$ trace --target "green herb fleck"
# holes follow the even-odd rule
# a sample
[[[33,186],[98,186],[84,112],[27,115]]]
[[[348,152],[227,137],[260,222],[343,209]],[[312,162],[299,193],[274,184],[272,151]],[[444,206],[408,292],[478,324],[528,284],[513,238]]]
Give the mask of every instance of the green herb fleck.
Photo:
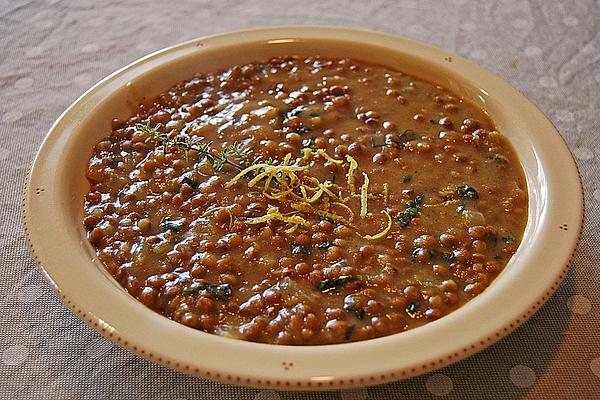
[[[403,178],[403,183],[407,183],[412,181],[412,176],[410,175],[405,175]]]
[[[233,165],[232,160],[238,161],[236,162],[240,163],[235,165],[245,166],[244,162],[250,154],[250,149],[246,147],[240,143],[233,143],[225,148],[219,153],[217,157],[212,156],[212,154],[207,155],[206,157],[213,166],[216,171],[220,171],[225,164]]]
[[[408,129],[406,129],[401,133],[397,135],[397,139],[395,139],[392,141],[400,145],[403,145],[408,142],[414,140],[420,136],[421,135],[412,130]]]
[[[196,137],[185,135],[179,135],[172,138],[169,133],[160,133],[161,123],[153,127],[143,124],[137,124],[136,129],[140,132],[147,134],[160,145],[163,147],[163,150],[166,154],[170,148],[177,148],[183,151],[187,159],[190,150],[196,151],[199,156],[199,160],[206,160],[211,163],[213,167],[216,171],[220,171],[225,165],[229,165],[239,170],[243,170],[247,159],[252,151],[241,143],[234,143],[219,152],[212,148],[212,142],[205,143]]]
[[[358,303],[356,302],[352,302],[354,303],[344,305],[343,308],[346,312],[354,314],[359,320],[363,319],[365,315],[365,311],[361,308],[356,308],[358,307]]]
[[[165,230],[169,230],[173,232],[179,232],[183,226],[184,220],[184,219],[171,220],[166,218],[160,224],[161,227]]]
[[[374,136],[371,141],[372,143],[372,147],[374,147],[374,148],[386,146],[388,144],[385,136]]]
[[[438,251],[436,250],[431,250],[431,255],[433,259],[438,259],[446,263],[451,263],[455,261],[455,258],[453,254],[449,252]]]
[[[304,139],[302,142],[302,147],[305,148],[314,148],[315,143],[314,142],[316,138],[317,137],[309,137],[311,138]]]
[[[295,130],[298,134],[303,135],[309,133],[311,130],[311,128],[304,126],[300,126],[302,127],[299,127]]]
[[[507,244],[511,244],[515,242],[515,241],[514,237],[510,236],[506,236],[501,238],[504,243]]]
[[[470,186],[465,184],[466,185],[457,188],[457,192],[460,197],[464,199],[477,199],[479,196],[478,191],[474,188]]]
[[[230,285],[228,284],[202,285],[194,282],[188,286],[183,289],[182,294],[187,295],[193,295],[197,294],[202,291],[206,291],[210,293],[216,300],[221,301],[229,301],[232,296],[232,291]]]
[[[400,133],[393,136],[373,136],[371,141],[373,146],[375,148],[393,144],[394,143],[401,146],[405,145],[408,142],[414,140],[421,135],[411,129],[407,129]]]
[[[349,304],[345,304],[343,307],[343,308],[346,312],[350,312],[354,311],[358,304],[356,301],[353,301],[353,302]]]
[[[287,116],[287,119],[300,115],[304,110],[304,108],[300,107],[299,107],[287,112],[286,118]]]
[[[354,331],[355,327],[355,325],[349,325],[346,330],[344,336],[344,340],[346,340],[346,341],[350,339]]]
[[[499,154],[495,154],[491,156],[486,157],[488,158],[487,159],[495,161],[499,163],[505,163],[507,162],[506,158]]]
[[[181,285],[187,283],[191,281],[191,276],[190,278],[189,272],[186,271],[178,275],[176,279],[172,281],[167,283],[166,285],[172,286],[173,285]]]
[[[181,185],[186,184],[195,189],[197,189],[199,185],[199,184],[195,182],[190,178],[186,176],[180,180]]]
[[[419,302],[411,302],[406,309],[406,311],[410,316],[414,318],[415,315],[418,310],[419,306],[420,306]]]
[[[280,113],[281,119],[285,121],[293,117],[300,115],[303,111],[307,110],[305,106],[300,106],[290,110],[281,110]]]
[[[292,255],[296,255],[305,254],[310,255],[311,253],[311,251],[309,247],[303,246],[293,246],[291,249],[291,251]]]
[[[114,151],[110,151],[108,154],[108,158],[110,161],[112,167],[116,167],[118,164],[117,156]]]
[[[401,227],[405,227],[409,225],[413,219],[417,217],[421,209],[422,204],[424,199],[424,195],[421,191],[414,199],[410,201],[406,209],[401,212],[398,217],[399,222]]]
[[[320,216],[321,221],[322,220],[326,220],[333,223],[336,223],[336,220],[332,213],[326,213],[325,214]]]
[[[358,281],[363,279],[362,276],[356,275],[343,275],[333,279],[329,279],[321,281],[317,286],[318,290],[324,293],[334,290],[337,290],[347,283],[354,281]]]
[[[314,246],[316,247],[323,250],[333,246],[333,242],[329,241],[326,241],[318,243]]]

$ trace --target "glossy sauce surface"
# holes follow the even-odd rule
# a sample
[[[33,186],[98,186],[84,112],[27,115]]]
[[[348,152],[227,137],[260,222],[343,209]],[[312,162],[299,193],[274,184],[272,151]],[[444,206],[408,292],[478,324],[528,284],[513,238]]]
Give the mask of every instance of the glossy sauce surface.
[[[484,290],[502,270],[518,246],[527,220],[527,191],[524,176],[514,152],[482,110],[440,87],[385,67],[348,59],[282,57],[194,77],[140,107],[137,114],[126,121],[113,120],[113,132],[95,146],[86,174],[91,186],[85,200],[85,224],[90,240],[108,271],[136,298],[159,313],[191,327],[235,338],[277,344],[327,344],[368,339],[408,330],[448,314]]]

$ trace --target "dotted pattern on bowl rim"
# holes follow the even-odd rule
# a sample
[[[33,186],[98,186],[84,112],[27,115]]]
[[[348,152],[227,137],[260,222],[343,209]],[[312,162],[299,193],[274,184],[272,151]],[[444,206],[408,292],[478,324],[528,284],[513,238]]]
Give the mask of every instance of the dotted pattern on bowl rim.
[[[114,332],[107,332],[106,327],[102,327],[94,316],[79,308],[57,288],[54,288],[56,295],[85,323],[117,345],[150,361],[187,374],[225,383],[264,388],[291,390],[334,390],[342,388],[363,387],[404,379],[420,375],[442,368],[467,357],[490,346],[520,326],[540,308],[552,295],[560,285],[570,268],[581,239],[585,217],[585,206],[583,209],[581,223],[576,242],[567,262],[555,281],[537,301],[523,314],[493,334],[446,356],[432,361],[395,371],[373,375],[369,375],[343,379],[332,379],[326,382],[322,381],[275,379],[263,379],[233,375],[180,363],[152,353],[131,343]],[[28,244],[36,264],[42,271],[45,278],[49,277],[36,253],[29,234],[26,216],[26,199],[29,189],[30,182],[28,174],[23,190],[21,209],[21,216]],[[291,360],[282,362],[282,368],[288,370],[294,364]],[[45,188],[36,187],[35,192],[37,196],[45,193]],[[580,188],[584,205],[585,203],[585,193],[581,183]],[[564,224],[558,227],[562,231],[568,231],[568,226]],[[574,162],[577,173],[580,177],[578,164]]]

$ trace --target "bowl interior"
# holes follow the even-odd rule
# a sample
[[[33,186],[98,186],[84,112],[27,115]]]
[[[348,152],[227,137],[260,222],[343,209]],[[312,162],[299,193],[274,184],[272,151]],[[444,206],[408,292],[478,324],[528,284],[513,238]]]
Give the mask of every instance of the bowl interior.
[[[34,164],[25,201],[25,220],[34,253],[50,279],[71,307],[87,322],[112,339],[148,358],[191,373],[248,385],[280,387],[287,381],[301,388],[325,384],[332,387],[361,385],[366,377],[372,383],[418,374],[464,357],[494,342],[517,326],[543,303],[556,287],[577,241],[581,226],[582,208],[581,186],[573,160],[557,132],[539,110],[507,84],[488,72],[457,56],[419,43],[386,35],[359,31],[325,28],[275,28],[223,35],[189,42],[148,56],[106,78],[80,98],[53,126]],[[99,263],[82,227],[83,197],[89,188],[84,172],[94,144],[109,133],[111,119],[129,117],[140,100],[156,95],[197,72],[212,72],[237,64],[290,54],[348,57],[380,64],[441,85],[485,110],[498,128],[513,144],[525,172],[529,193],[528,223],[521,246],[499,277],[482,294],[450,315],[414,330],[373,340],[340,345],[292,347],[234,341],[187,328],[152,312],[127,294]],[[292,375],[280,365],[293,361],[296,366]],[[567,223],[570,230],[558,230]]]
[[[65,143],[59,180],[69,184],[68,190],[62,193],[70,199],[77,200],[65,202],[69,206],[62,211],[67,213],[73,227],[78,227],[81,234],[85,235],[81,225],[83,210],[82,198],[90,188],[83,174],[94,144],[111,131],[110,122],[113,118],[126,118],[133,115],[138,104],[167,90],[174,85],[200,72],[215,72],[233,65],[287,55],[321,55],[335,57],[349,57],[383,65],[441,85],[485,110],[501,132],[508,137],[516,150],[526,175],[530,197],[527,230],[537,225],[544,201],[543,176],[536,161],[535,149],[525,127],[519,125],[521,120],[510,118],[511,111],[489,96],[485,89],[474,85],[462,75],[456,73],[454,68],[442,68],[417,55],[375,45],[360,45],[353,41],[302,39],[279,39],[267,41],[259,41],[220,47],[210,47],[205,49],[200,44],[197,51],[148,71],[127,81],[92,107],[78,122],[70,141]],[[89,251],[93,252],[91,246],[87,246]]]

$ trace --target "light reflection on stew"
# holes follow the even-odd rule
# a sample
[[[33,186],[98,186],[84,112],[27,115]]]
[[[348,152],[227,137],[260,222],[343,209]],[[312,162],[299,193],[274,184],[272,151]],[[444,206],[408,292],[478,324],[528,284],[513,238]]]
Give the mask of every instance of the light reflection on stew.
[[[523,171],[510,145],[481,110],[443,88],[385,67],[348,59],[289,56],[237,66],[214,74],[199,74],[143,105],[127,121],[113,120],[113,131],[95,146],[86,171],[91,187],[85,199],[84,223],[91,242],[108,271],[137,299],[152,309],[176,321],[207,332],[246,340],[279,344],[328,344],[370,339],[417,327],[454,311],[489,286],[519,246],[526,221],[528,197]]]

